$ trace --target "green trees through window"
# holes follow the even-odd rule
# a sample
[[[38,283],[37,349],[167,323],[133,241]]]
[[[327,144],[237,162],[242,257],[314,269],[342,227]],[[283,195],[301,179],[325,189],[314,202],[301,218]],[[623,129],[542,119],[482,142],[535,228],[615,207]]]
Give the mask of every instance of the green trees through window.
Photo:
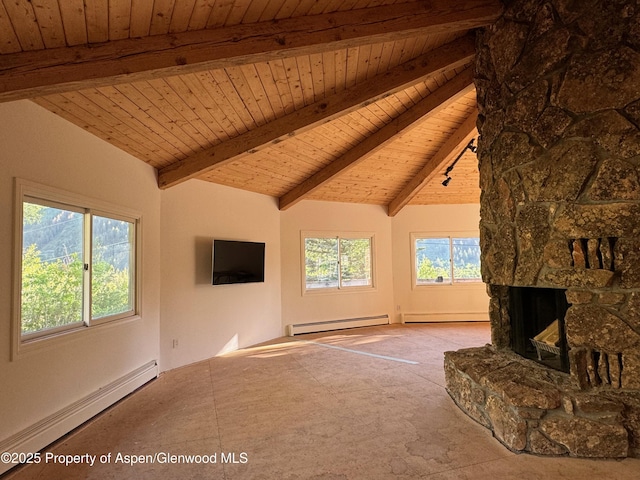
[[[92,260],[92,298],[91,309],[92,319],[101,318],[133,310],[132,280],[134,227],[133,223],[93,215],[92,242],[93,247]]]
[[[339,284],[338,279],[339,275],[338,264],[338,238],[305,238],[305,265],[306,289],[321,288],[338,288]]]
[[[372,277],[372,237],[360,238],[351,238],[338,236],[332,237],[313,236],[304,238],[305,286],[307,290],[318,289],[339,289],[349,287],[369,287],[373,286]]]
[[[450,255],[450,246],[448,238],[426,238],[416,240],[416,254],[417,276],[418,284],[426,283],[443,282],[449,283],[451,278]]]
[[[480,256],[479,237],[448,237],[434,238],[418,237],[414,239],[415,259],[415,285],[446,284],[466,282],[481,282],[480,263]]]
[[[28,197],[22,204],[22,247],[20,313],[21,334],[25,336],[89,324],[94,320],[135,311],[135,220],[124,220],[95,215],[88,210]]]
[[[22,334],[26,334],[46,329],[82,322],[83,274],[83,217],[82,213],[25,202],[23,206],[23,238],[21,306]]]

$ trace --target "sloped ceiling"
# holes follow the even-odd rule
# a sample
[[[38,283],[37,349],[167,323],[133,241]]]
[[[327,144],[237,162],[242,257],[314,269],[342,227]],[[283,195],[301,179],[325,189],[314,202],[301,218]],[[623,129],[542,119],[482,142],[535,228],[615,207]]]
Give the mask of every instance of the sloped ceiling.
[[[158,169],[158,188],[166,188],[195,178],[278,197],[281,209],[291,208],[304,199],[386,205],[391,216],[408,204],[477,203],[479,199],[477,160],[472,150],[463,148],[478,134],[475,128],[476,105],[472,77],[474,54],[473,29],[492,23],[502,11],[499,0],[462,1],[326,0],[0,0],[0,102],[27,98]],[[448,186],[442,185],[447,167],[455,163]]]

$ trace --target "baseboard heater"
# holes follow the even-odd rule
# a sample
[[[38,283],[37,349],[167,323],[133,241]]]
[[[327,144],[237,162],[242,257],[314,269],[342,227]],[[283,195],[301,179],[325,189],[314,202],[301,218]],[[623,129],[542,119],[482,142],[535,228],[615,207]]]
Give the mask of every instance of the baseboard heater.
[[[36,452],[57,440],[146,383],[158,376],[158,370],[157,361],[154,360],[140,367],[126,375],[91,394],[81,399],[10,437],[0,443],[0,452],[23,453]],[[16,465],[0,462],[0,475]]]
[[[333,320],[300,324],[289,324],[286,328],[286,332],[288,336],[293,336],[297,334],[322,332],[343,329],[368,326],[385,325],[390,323],[388,314],[383,315]]]
[[[401,313],[401,323],[419,323],[469,321],[489,321],[488,312],[469,312],[453,313],[449,312],[445,313],[409,313]]]

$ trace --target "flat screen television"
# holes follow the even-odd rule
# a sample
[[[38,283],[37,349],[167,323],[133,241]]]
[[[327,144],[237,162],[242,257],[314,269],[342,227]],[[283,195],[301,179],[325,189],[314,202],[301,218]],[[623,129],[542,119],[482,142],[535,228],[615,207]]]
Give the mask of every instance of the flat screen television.
[[[222,240],[215,239],[213,242],[212,259],[212,285],[260,282],[264,282],[265,243],[240,241]]]

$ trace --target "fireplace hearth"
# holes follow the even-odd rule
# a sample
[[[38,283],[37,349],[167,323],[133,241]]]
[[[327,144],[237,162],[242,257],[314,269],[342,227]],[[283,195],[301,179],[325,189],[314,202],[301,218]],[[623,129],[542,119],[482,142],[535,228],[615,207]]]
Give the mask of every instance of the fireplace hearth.
[[[479,109],[480,229],[482,274],[490,299],[491,345],[445,353],[447,390],[460,409],[493,432],[495,437],[512,450],[539,454],[605,458],[640,457],[640,34],[640,11],[635,0],[577,2],[570,0],[539,2],[528,0],[505,0],[504,17],[478,35],[475,80]]]

